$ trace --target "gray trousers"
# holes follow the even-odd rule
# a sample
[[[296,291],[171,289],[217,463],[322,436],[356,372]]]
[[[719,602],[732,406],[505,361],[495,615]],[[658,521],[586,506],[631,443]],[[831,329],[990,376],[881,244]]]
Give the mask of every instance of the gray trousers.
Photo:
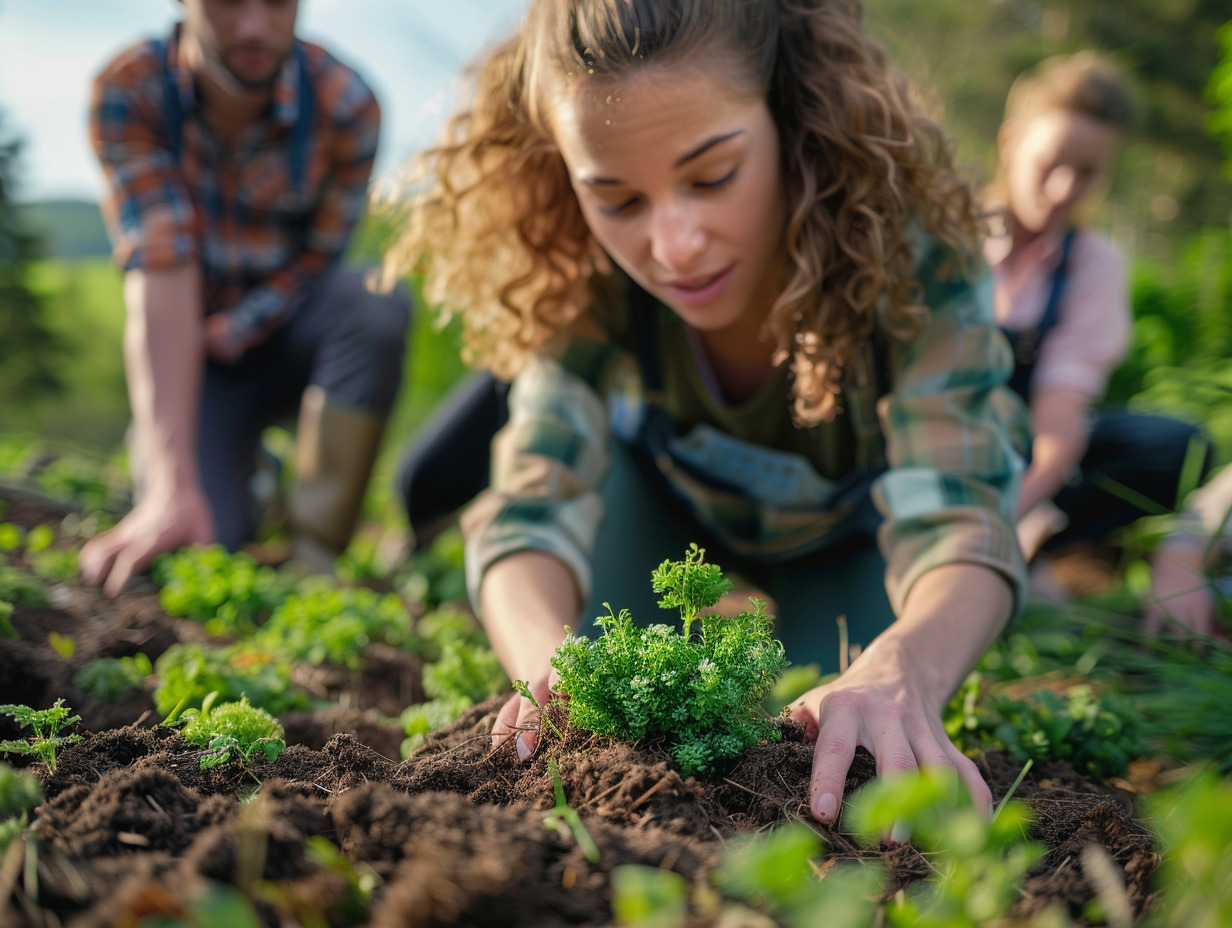
[[[774,598],[776,615],[773,635],[783,643],[792,664],[819,663],[823,673],[839,670],[838,616],[846,617],[850,642],[866,645],[895,620],[884,583],[886,566],[872,534],[857,535],[830,548],[781,563],[765,564],[732,553],[713,541],[649,476],[642,473],[636,458],[621,441],[612,441],[613,463],[602,490],[606,516],[600,529],[592,562],[594,571],[594,592],[584,608],[577,634],[595,634],[594,617],[607,614],[602,602],[608,601],[616,613],[626,607],[639,624],[679,622],[675,612],[661,609],[651,588],[651,573],[664,559],[681,559],[691,541],[706,548],[706,562],[718,564],[729,578],[734,574]]]
[[[253,347],[235,364],[206,363],[199,419],[198,462],[204,492],[212,510],[217,540],[232,551],[252,537],[260,517],[248,487],[256,465],[262,432],[269,426],[294,421],[305,388],[320,386],[330,403],[383,417],[389,413],[399,392],[411,307],[410,294],[401,286],[387,294],[371,294],[364,285],[362,271],[336,266],[319,278],[311,292],[300,297],[284,324],[265,341]]]

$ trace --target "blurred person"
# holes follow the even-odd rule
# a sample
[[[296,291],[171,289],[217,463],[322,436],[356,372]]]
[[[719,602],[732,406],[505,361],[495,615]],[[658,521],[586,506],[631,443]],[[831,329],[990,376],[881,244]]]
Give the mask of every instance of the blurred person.
[[[1144,515],[1176,508],[1187,454],[1199,454],[1208,467],[1211,449],[1197,428],[1163,416],[1096,411],[1113,370],[1126,357],[1133,337],[1124,256],[1110,240],[1081,221],[1080,212],[1108,181],[1134,112],[1127,81],[1106,62],[1086,52],[1049,59],[1019,77],[1010,90],[998,135],[999,173],[991,189],[994,231],[986,241],[985,255],[994,272],[996,318],[1011,341],[1016,364],[1009,384],[1029,405],[1032,435],[1030,459],[1018,505],[1018,533],[1025,556],[1032,560],[1032,589],[1049,596],[1066,596],[1051,575],[1049,556],[1072,545],[1098,539]]]
[[[168,37],[138,42],[108,63],[93,82],[89,136],[105,180],[103,204],[117,262],[124,272],[126,373],[133,416],[130,445],[136,504],[114,529],[92,539],[81,552],[82,575],[115,595],[157,555],[184,545],[218,542],[233,550],[251,538],[262,516],[250,489],[264,427],[297,418],[297,482],[287,506],[293,557],[311,569],[327,570],[349,542],[400,379],[411,302],[404,288],[385,295],[368,292],[360,272],[339,261],[363,209],[378,141],[380,113],[377,101],[360,76],[323,49],[296,37],[297,0],[180,0],[184,16]]]

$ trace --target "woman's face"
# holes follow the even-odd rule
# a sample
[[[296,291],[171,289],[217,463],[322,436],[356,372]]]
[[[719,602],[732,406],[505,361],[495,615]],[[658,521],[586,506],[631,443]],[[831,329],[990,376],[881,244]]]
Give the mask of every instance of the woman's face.
[[[1109,171],[1120,135],[1114,128],[1085,115],[1061,109],[1051,109],[1032,117],[1023,118],[1004,124],[999,141],[1000,154],[1007,185],[1010,211],[1021,226],[1034,235],[1053,230],[1067,223],[1073,208]]]
[[[703,332],[721,332],[734,327],[756,333],[785,282],[784,232],[787,213],[779,157],[778,133],[764,99],[738,91],[717,69],[652,64],[616,82],[594,83],[564,95],[550,110],[554,133],[588,226],[604,249],[636,282],[675,311],[687,324]]]

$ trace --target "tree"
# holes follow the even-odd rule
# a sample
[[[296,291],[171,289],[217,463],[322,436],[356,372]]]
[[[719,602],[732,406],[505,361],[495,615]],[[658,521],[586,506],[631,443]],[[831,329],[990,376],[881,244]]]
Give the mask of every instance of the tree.
[[[58,339],[45,322],[45,301],[30,285],[30,267],[40,255],[40,240],[25,227],[21,206],[15,202],[16,175],[23,141],[6,130],[0,110],[0,395],[8,401],[28,400],[36,396],[59,393],[64,387],[55,371],[62,353]]]

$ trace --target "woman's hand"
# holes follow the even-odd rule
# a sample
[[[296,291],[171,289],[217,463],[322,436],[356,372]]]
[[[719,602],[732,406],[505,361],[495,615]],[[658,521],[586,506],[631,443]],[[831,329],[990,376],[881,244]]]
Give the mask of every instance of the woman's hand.
[[[485,573],[480,593],[483,623],[494,650],[511,679],[525,679],[540,707],[546,707],[558,677],[550,661],[566,634],[566,627],[576,619],[579,598],[572,574],[562,561],[546,553],[529,550],[513,554],[494,563]],[[528,699],[519,694],[511,697],[500,710],[491,733],[493,750],[515,732],[518,759],[528,758],[537,744],[540,713]]]
[[[1206,573],[1205,554],[1206,540],[1197,535],[1178,535],[1165,541],[1154,557],[1151,593],[1144,606],[1144,634],[1153,637],[1159,636],[1166,619],[1178,624],[1190,632],[1203,635],[1218,636],[1221,632],[1217,617],[1216,604]]]
[[[808,736],[817,738],[808,800],[813,817],[827,825],[836,821],[843,798],[846,776],[858,746],[866,748],[875,757],[878,776],[904,773],[923,767],[955,767],[971,793],[976,808],[987,814],[991,807],[992,795],[973,761],[963,755],[945,735],[940,710],[908,657],[893,639],[873,642],[840,678],[807,692],[789,707],[791,718],[805,725]]]
[[[153,492],[142,500],[116,527],[93,538],[83,547],[79,558],[82,580],[93,585],[103,585],[107,595],[116,596],[122,591],[132,576],[146,569],[156,556],[187,545],[210,544],[214,539],[213,519],[208,505],[200,491],[184,489],[166,494]]]
[[[954,563],[933,568],[915,580],[899,619],[868,646],[839,679],[809,691],[791,706],[791,716],[817,737],[809,797],[811,812],[820,822],[834,823],[841,805],[846,775],[858,746],[873,753],[878,775],[891,775],[930,766],[955,767],[971,793],[977,809],[987,813],[991,807],[991,793],[974,763],[960,753],[945,733],[941,713],[953,692],[1003,628],[1012,608],[1011,588],[1001,574],[975,563]]]
[[[511,736],[515,737],[515,747],[519,760],[524,760],[532,754],[538,742],[541,711],[531,701],[520,694],[515,694],[500,708],[490,736],[493,751]],[[549,672],[529,682],[530,691],[539,706],[546,708],[553,695],[553,688],[559,678],[554,668]]]

